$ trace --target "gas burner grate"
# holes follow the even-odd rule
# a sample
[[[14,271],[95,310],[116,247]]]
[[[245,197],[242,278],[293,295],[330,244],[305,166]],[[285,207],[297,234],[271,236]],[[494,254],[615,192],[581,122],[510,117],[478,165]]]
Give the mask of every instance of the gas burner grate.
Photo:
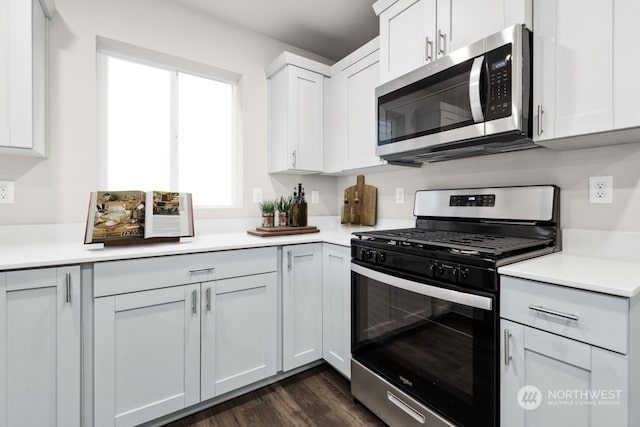
[[[415,229],[378,231],[359,233],[353,233],[361,236],[398,242],[409,244],[442,247],[460,251],[470,251],[483,254],[498,255],[508,252],[545,245],[552,242],[552,239],[539,239],[496,235],[478,234],[462,232]]]

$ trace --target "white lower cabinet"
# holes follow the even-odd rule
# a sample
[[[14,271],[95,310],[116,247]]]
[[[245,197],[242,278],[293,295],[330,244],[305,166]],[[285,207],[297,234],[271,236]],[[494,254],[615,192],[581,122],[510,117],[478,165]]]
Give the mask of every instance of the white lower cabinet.
[[[351,376],[351,306],[350,265],[351,257],[350,248],[329,244],[323,244],[323,293],[322,297],[323,305],[323,358],[331,365],[348,378]]]
[[[95,363],[95,382],[94,403],[95,426],[134,426],[200,402],[200,312],[198,304],[200,291],[200,284],[180,286],[97,298],[94,303]]]
[[[322,243],[317,243],[288,246],[283,247],[282,286],[283,358],[283,370],[287,371],[321,359],[323,355],[322,350]]]
[[[202,284],[201,319],[202,348],[201,399],[206,400],[250,384],[276,374],[277,340],[277,278],[274,272],[270,273],[228,279]]]
[[[512,427],[536,426],[553,427],[565,427],[571,425],[589,427],[638,425],[637,416],[631,406],[633,393],[637,393],[639,378],[634,378],[631,360],[634,345],[628,348],[629,336],[627,326],[634,313],[629,310],[629,299],[514,278],[503,278],[501,289],[501,321],[500,325],[501,425]],[[602,345],[622,350],[614,351]]]
[[[255,249],[96,263],[94,269],[94,426],[132,426],[156,419],[276,374],[277,328],[277,248],[260,248]]]
[[[13,271],[0,274],[0,427],[37,426],[52,426],[67,427],[80,426],[81,387],[80,382],[81,371],[80,356],[80,268],[76,266]]]

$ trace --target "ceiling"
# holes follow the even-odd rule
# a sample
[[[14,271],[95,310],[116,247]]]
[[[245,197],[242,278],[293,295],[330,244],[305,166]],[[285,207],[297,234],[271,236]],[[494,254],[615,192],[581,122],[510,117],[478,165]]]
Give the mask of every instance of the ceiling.
[[[234,25],[248,29],[335,61],[340,59],[378,35],[378,19],[373,10],[372,5],[376,0],[223,0],[172,0],[185,6]]]

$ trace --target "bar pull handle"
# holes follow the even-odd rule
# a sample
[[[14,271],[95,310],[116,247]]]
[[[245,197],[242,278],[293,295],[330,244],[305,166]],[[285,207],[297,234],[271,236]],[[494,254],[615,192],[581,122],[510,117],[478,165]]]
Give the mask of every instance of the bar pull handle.
[[[211,311],[211,289],[209,286],[206,290],[206,307],[207,311]]]
[[[538,105],[537,110],[538,117],[537,124],[537,135],[540,136],[542,135],[544,131],[542,125],[542,116],[544,113],[544,109],[543,111],[542,105]]]
[[[191,295],[192,309],[192,313],[195,314],[197,313],[197,291],[195,290],[193,290]]]
[[[290,250],[288,251],[287,252],[287,266],[288,270],[291,270],[292,268],[293,259],[292,258],[292,251]]]
[[[482,71],[485,60],[484,56],[474,58],[469,75],[469,100],[472,116],[475,123],[479,123],[484,121],[484,111],[482,103],[482,87],[481,83]]]
[[[529,304],[529,309],[542,313],[558,317],[565,319],[572,320],[577,322],[579,319],[579,317],[573,314],[571,314],[565,313],[550,309],[545,308],[540,306],[530,305]]]
[[[410,416],[420,424],[425,424],[425,416],[408,404],[389,391],[387,391],[387,396],[388,400],[400,409]]]
[[[437,33],[438,41],[437,40],[438,47],[438,54],[441,55],[445,55],[446,53],[446,43],[447,37],[445,33],[444,33],[439,29],[438,29]]]
[[[433,60],[433,41],[430,40],[428,36],[425,39],[425,62],[429,62]]]
[[[295,169],[296,167],[297,159],[297,155],[296,150],[293,150],[292,155],[292,168]]]
[[[510,353],[510,349],[509,345],[510,343],[510,339],[512,335],[508,329],[504,329],[504,362],[505,366],[509,366],[510,365],[510,361],[512,357]]]
[[[66,273],[65,276],[65,300],[66,304],[71,303],[72,298],[71,291],[71,273]]]
[[[189,270],[190,273],[194,273],[211,271],[215,270],[215,267],[203,267],[199,268],[194,268]]]

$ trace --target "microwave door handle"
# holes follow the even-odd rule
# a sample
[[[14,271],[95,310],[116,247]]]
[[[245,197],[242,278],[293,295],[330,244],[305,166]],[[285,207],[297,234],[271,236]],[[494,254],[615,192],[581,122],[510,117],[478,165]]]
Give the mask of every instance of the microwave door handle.
[[[469,77],[469,98],[472,116],[475,123],[479,123],[484,121],[483,107],[482,102],[482,89],[481,80],[484,61],[484,56],[474,58]]]

